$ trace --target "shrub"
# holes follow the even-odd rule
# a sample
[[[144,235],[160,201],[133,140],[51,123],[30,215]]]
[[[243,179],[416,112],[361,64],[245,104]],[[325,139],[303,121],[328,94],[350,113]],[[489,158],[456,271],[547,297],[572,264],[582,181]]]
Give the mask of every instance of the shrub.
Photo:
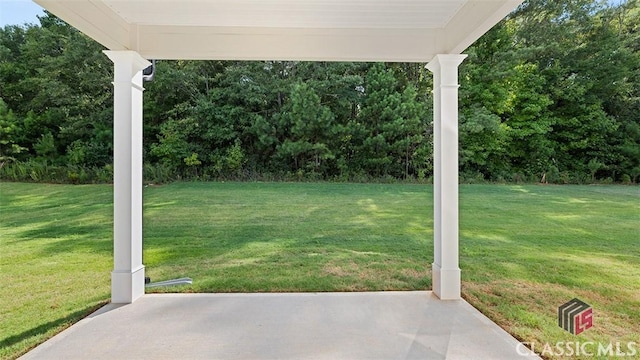
[[[109,183],[113,182],[113,167],[111,164],[107,164],[100,168],[96,168],[95,171],[95,180],[100,183]]]
[[[550,183],[558,183],[561,181],[561,177],[559,169],[554,165],[551,165],[548,170],[546,174],[546,181]]]
[[[170,165],[163,162],[155,164],[145,163],[143,167],[143,178],[145,183],[167,183],[175,180],[179,178],[179,174],[177,174],[174,168]]]

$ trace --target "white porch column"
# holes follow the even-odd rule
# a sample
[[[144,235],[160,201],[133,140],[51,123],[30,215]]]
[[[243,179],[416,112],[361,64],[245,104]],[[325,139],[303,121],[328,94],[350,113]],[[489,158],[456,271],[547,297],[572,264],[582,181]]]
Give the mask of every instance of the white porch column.
[[[458,119],[458,67],[467,55],[437,55],[427,66],[434,76],[434,203],[434,262],[432,266],[432,281],[434,294],[443,300],[460,299],[461,285],[459,262],[458,235]]]
[[[131,303],[144,294],[145,288],[145,273],[142,261],[142,199],[143,181],[142,177],[143,131],[143,101],[142,70],[151,64],[134,51],[103,51],[114,62],[114,227],[114,268],[111,278],[111,302],[116,303]]]

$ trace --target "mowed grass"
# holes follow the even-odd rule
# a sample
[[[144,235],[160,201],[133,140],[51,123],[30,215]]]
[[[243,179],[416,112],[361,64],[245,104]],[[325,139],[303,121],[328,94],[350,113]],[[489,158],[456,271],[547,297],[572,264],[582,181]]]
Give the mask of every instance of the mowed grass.
[[[424,289],[431,286],[427,271],[430,255],[429,238],[432,234],[431,195],[427,186],[398,186],[353,184],[239,183],[195,184],[184,183],[147,189],[145,200],[145,262],[148,274],[153,281],[188,276],[194,279],[190,292],[258,292],[402,290]],[[180,287],[162,290],[181,291]]]
[[[430,290],[433,255],[432,187],[427,185],[405,185],[305,183],[177,183],[145,188],[144,223],[144,258],[147,274],[155,281],[187,276],[194,278],[193,286],[162,288],[153,291],[206,292]],[[538,350],[544,342],[573,341],[627,342],[639,341],[640,327],[640,191],[638,187],[612,186],[461,185],[460,190],[460,260],[465,298],[512,334],[525,342],[536,342]],[[0,297],[0,357],[12,358],[64,328],[108,300],[112,253],[112,187],[107,185],[74,186],[1,183],[0,188]],[[595,327],[576,337],[557,327],[556,307],[576,296],[594,307]]]
[[[463,186],[460,197],[461,207],[460,261],[463,272],[463,297],[523,342],[534,343],[535,349],[541,351],[548,342],[552,348],[559,342],[599,342],[604,345],[620,343],[621,352],[633,353],[627,347],[627,342],[635,342],[636,349],[640,344],[640,188],[620,186],[491,186],[470,187]],[[558,326],[557,307],[575,297],[592,306],[594,314],[594,327],[577,336],[571,335]],[[593,359],[593,356],[571,356],[578,359]],[[597,345],[585,349],[597,353]],[[555,349],[542,354],[561,353]]]
[[[72,186],[6,183],[0,183],[0,358],[13,358],[77,321],[108,300],[110,288],[110,272],[112,268],[112,210],[112,190],[110,186]]]

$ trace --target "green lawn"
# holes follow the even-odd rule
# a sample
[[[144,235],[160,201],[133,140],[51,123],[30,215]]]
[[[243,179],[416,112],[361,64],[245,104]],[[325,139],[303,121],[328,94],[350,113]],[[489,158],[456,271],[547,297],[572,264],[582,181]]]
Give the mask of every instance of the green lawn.
[[[214,292],[414,290],[430,289],[432,253],[432,187],[427,185],[267,183],[179,183],[145,188],[144,231],[144,261],[152,281],[188,276],[194,279],[193,286],[160,289],[156,291]],[[460,250],[464,298],[523,341],[543,343],[561,341],[639,342],[640,326],[640,188],[627,186],[568,186],[462,185],[460,189]],[[0,187],[0,358],[12,358],[64,328],[107,300],[112,262],[112,187],[108,185],[79,186],[2,183]],[[576,296],[594,307],[595,327],[576,337],[557,327],[556,307]]]

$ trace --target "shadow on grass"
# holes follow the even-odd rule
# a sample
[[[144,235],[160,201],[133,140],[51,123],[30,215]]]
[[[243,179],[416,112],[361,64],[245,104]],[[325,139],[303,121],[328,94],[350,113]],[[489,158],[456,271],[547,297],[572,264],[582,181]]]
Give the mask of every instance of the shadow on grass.
[[[73,225],[62,220],[52,224],[43,224],[31,229],[17,232],[13,242],[18,242],[36,240],[42,240],[47,242],[37,249],[44,255],[52,255],[74,251],[80,251],[103,252],[112,253],[112,234],[110,227],[106,229],[101,225]]]
[[[17,189],[8,188],[2,198],[3,227],[7,232],[3,240],[8,245],[14,244],[19,249],[20,243],[33,242],[39,242],[37,249],[44,255],[51,255],[73,251],[111,252],[112,226],[112,203],[102,194],[98,194],[95,198],[86,193],[88,189],[68,187],[55,187],[51,189],[52,194],[48,196],[33,194],[25,195],[20,192],[30,189],[19,189],[25,184],[13,184]],[[35,188],[42,191],[50,187]]]
[[[65,329],[94,312],[108,303],[108,300],[103,300],[97,304],[89,306],[74,312],[62,318],[42,324],[34,328],[25,331],[19,334],[13,335],[0,340],[0,348],[7,348],[33,337],[46,334],[53,330],[59,332]],[[35,344],[31,347],[24,350],[23,354],[25,353],[39,344]]]

